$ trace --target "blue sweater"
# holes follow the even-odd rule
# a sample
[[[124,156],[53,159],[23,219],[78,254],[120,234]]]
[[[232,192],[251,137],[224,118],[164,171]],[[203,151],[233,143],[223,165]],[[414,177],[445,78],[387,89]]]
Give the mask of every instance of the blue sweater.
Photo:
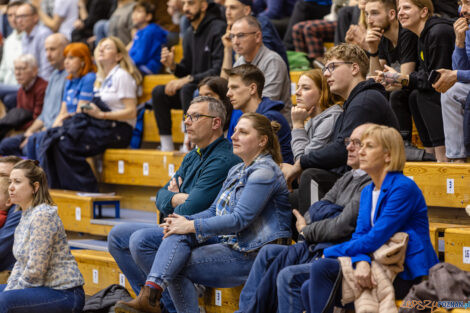
[[[13,255],[12,249],[14,241],[14,233],[16,228],[20,221],[21,217],[21,210],[15,211],[15,206],[12,206],[9,210],[5,224],[0,229],[0,271],[11,269],[16,261]]]
[[[190,194],[184,203],[179,205],[175,208],[172,207],[171,200],[175,193],[168,190],[169,182],[157,192],[156,205],[158,210],[166,215],[174,212],[181,215],[189,215],[197,213],[207,209],[215,199],[231,167],[241,162],[240,158],[232,153],[232,144],[222,136],[203,149],[194,149],[185,156],[181,165],[174,176],[177,180],[180,176],[183,182],[180,188],[180,192]]]
[[[466,32],[465,48],[458,48],[456,45],[452,57],[452,68],[457,71],[457,80],[460,82],[470,82],[470,30]]]
[[[324,250],[325,257],[334,258],[341,256],[350,256],[353,263],[360,261],[370,261],[370,255],[384,244],[397,232],[405,232],[410,236],[406,252],[404,271],[399,274],[402,279],[412,280],[418,277],[427,275],[430,268],[439,262],[430,240],[427,207],[421,191],[415,183],[400,172],[388,172],[382,184],[373,219],[374,227],[371,223],[372,193],[375,187],[373,183],[365,187],[361,194],[359,214],[356,229],[349,241],[331,247]]]
[[[167,42],[167,36],[168,32],[156,24],[150,23],[144,28],[136,32],[133,44],[129,52],[129,54],[135,64],[144,75],[157,74],[159,73],[162,66],[160,62],[162,46]]]

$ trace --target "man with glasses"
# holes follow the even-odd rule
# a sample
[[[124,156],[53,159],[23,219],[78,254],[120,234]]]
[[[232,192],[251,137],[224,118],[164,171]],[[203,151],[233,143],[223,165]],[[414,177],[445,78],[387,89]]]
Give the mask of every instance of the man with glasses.
[[[294,214],[297,218],[296,227],[305,242],[290,247],[272,244],[264,246],[258,254],[240,296],[238,312],[249,313],[292,312],[303,312],[300,290],[303,282],[309,278],[311,267],[310,263],[315,255],[320,257],[322,253],[320,246],[326,247],[332,243],[337,243],[347,240],[355,230],[361,192],[364,187],[370,183],[371,179],[366,173],[359,168],[359,161],[360,139],[363,133],[371,124],[364,124],[355,128],[350,137],[344,139],[344,144],[348,152],[347,165],[353,169],[346,173],[336,182],[331,190],[319,201],[313,204],[308,211],[302,212],[294,209]],[[326,218],[314,220],[319,214],[313,215],[309,212],[331,212],[333,209],[336,213]]]
[[[223,127],[226,116],[226,110],[224,104],[220,101],[210,97],[198,97],[193,99],[184,120],[189,138],[197,147],[186,155],[180,167],[169,182],[157,192],[156,203],[157,209],[165,216],[175,213],[181,215],[191,215],[207,209],[215,199],[230,168],[241,161],[232,151],[232,145],[223,135]],[[123,223],[113,228],[108,236],[108,249],[129,281],[134,291],[138,294],[146,279],[163,236],[163,231],[157,224]],[[170,312],[175,312],[170,296],[166,291],[162,298],[162,302]]]
[[[343,112],[336,121],[330,142],[321,148],[304,155],[292,166],[283,167],[284,174],[289,185],[306,169],[315,168],[317,172],[317,176],[322,178],[315,182],[326,192],[346,170],[347,152],[344,146],[344,138],[349,137],[355,127],[365,123],[374,123],[398,128],[398,121],[387,100],[384,87],[372,79],[366,80],[366,76],[369,70],[369,59],[363,50],[356,45],[348,44],[341,44],[328,51],[325,55],[326,64],[323,72],[332,93],[345,99],[343,106]],[[300,192],[310,192],[298,190]]]
[[[17,8],[15,19],[16,24],[19,31],[23,31],[24,33],[22,40],[22,54],[32,54],[37,60],[39,70],[38,74],[43,80],[48,80],[54,69],[52,67],[47,60],[46,52],[44,46],[46,38],[52,33],[50,29],[39,23],[39,18],[37,8],[30,3],[25,3]]]
[[[182,109],[186,112],[198,84],[204,77],[218,75],[221,69],[223,54],[221,38],[225,31],[226,25],[222,18],[219,6],[206,0],[183,0],[183,10],[191,25],[186,31],[183,38],[183,59],[177,65],[174,61],[174,47],[169,51],[166,47],[161,50],[161,63],[178,78],[165,85],[156,86],[152,92],[152,104],[159,131],[162,151],[174,151],[171,129],[172,130],[171,109]]]
[[[249,64],[244,64],[225,71],[228,76],[228,89],[227,96],[235,110],[241,110],[243,113],[252,112],[258,113],[268,117],[269,120],[278,122],[281,127],[277,133],[281,148],[281,152],[283,159],[283,163],[292,164],[294,160],[291,145],[291,130],[286,118],[280,113],[284,105],[281,101],[274,101],[267,97],[263,96],[263,86],[265,86],[265,79],[262,72],[256,66]],[[227,137],[230,138],[233,133],[233,128],[229,127]]]
[[[263,43],[261,26],[254,16],[244,16],[233,23],[230,34],[223,36],[224,52],[224,60],[223,60],[221,77],[228,79],[227,75],[224,71],[232,68],[232,54],[234,50],[239,56],[237,61],[233,65],[233,67],[245,64],[251,64],[257,67],[263,73],[265,80],[262,96],[274,100],[278,100],[284,102],[284,107],[281,112],[290,124],[291,118],[291,107],[290,78],[286,64],[277,53],[267,48]]]

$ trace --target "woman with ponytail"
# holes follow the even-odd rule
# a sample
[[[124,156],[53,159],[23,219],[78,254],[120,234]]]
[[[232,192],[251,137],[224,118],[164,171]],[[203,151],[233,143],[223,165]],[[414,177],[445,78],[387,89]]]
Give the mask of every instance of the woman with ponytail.
[[[275,242],[284,243],[291,236],[290,227],[291,215],[287,187],[279,166],[282,161],[279,143],[276,134],[280,124],[272,125],[268,118],[258,113],[245,113],[239,120],[232,137],[233,152],[244,161],[231,169],[216,199],[208,209],[200,213],[186,217],[173,214],[167,217],[160,226],[164,228],[165,237],[157,252],[145,285],[137,298],[129,302],[119,302],[115,308],[115,312],[159,312],[159,301],[163,290],[168,289],[178,312],[199,312],[197,293],[193,283],[201,284],[206,286],[227,288],[241,285],[245,282],[258,252],[263,245]]]

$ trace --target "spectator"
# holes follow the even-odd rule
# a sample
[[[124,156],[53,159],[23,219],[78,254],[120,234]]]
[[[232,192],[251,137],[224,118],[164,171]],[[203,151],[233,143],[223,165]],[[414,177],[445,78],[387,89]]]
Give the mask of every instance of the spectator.
[[[454,24],[455,40],[455,49],[452,56],[452,70],[446,69],[442,69],[436,70],[442,75],[433,85],[436,91],[441,93],[442,113],[445,139],[446,157],[453,162],[466,162],[467,153],[464,142],[464,109],[467,97],[470,91],[470,34],[468,24],[470,17],[470,2],[466,0],[461,1],[461,16]]]
[[[59,311],[68,312],[75,310],[81,311],[84,305],[85,297],[82,285],[84,281],[74,258],[70,252],[64,227],[57,213],[57,207],[53,205],[53,201],[48,190],[46,176],[43,170],[36,165],[33,160],[24,160],[14,166],[10,176],[11,183],[9,191],[11,201],[19,207],[23,213],[15,234],[13,250],[16,261],[7,285],[0,285],[0,312],[10,312],[20,307],[32,313]]]
[[[417,56],[417,44],[418,38],[414,33],[406,29],[402,28],[398,21],[396,4],[395,0],[369,0],[365,7],[365,14],[368,27],[365,42],[370,59],[370,71],[371,75],[376,75],[376,71],[383,71],[386,65],[393,68],[403,74],[407,75],[416,70]],[[411,113],[408,104],[408,99],[410,94],[410,90],[401,86],[387,86],[386,90],[391,92],[390,97],[390,103],[398,119],[400,128],[399,129],[405,141],[411,144],[412,124]]]
[[[12,249],[14,240],[14,233],[17,226],[20,221],[21,217],[21,211],[16,209],[15,204],[9,208],[5,224],[0,229],[0,271],[11,270],[15,262]],[[0,178],[5,179],[9,179],[11,171],[14,165],[22,160],[21,158],[13,156],[8,156],[0,158]]]
[[[445,149],[445,140],[442,117],[441,96],[432,86],[428,79],[429,75],[432,70],[452,68],[452,54],[454,49],[455,35],[450,20],[433,16],[433,3],[429,0],[400,0],[399,5],[399,12],[398,17],[403,27],[413,32],[419,37],[418,44],[419,65],[418,70],[408,74],[398,73],[393,69],[387,67],[388,74],[381,74],[390,84],[399,85],[412,89],[409,99],[409,106],[421,140],[427,153],[434,154],[438,162],[447,161]]]
[[[313,262],[311,267],[310,278],[302,287],[302,294],[304,306],[308,313],[325,312],[332,312],[334,308],[326,306],[328,301],[330,304],[339,303],[339,294],[333,293],[333,286],[337,280],[341,281],[340,275],[340,264],[337,258],[343,256],[351,257],[351,263],[355,265],[354,276],[359,289],[370,289],[375,283],[371,276],[370,255],[384,244],[397,232],[406,232],[409,237],[404,264],[404,269],[394,281],[395,299],[402,299],[413,285],[421,281],[422,277],[428,275],[429,270],[438,260],[430,241],[427,208],[421,191],[413,181],[402,174],[405,163],[404,145],[399,132],[390,127],[375,125],[366,130],[361,139],[361,148],[359,152],[361,169],[368,173],[373,182],[365,187],[361,194],[360,205],[356,229],[350,240],[328,248],[323,251],[324,257]]]
[[[344,174],[347,156],[344,145],[344,138],[349,137],[353,129],[362,124],[372,122],[398,127],[398,122],[385,96],[385,90],[381,85],[372,80],[365,80],[369,67],[369,61],[364,51],[355,45],[347,44],[341,44],[328,51],[325,56],[327,63],[323,71],[325,77],[332,93],[346,100],[343,105],[344,111],[336,121],[330,142],[322,147],[302,156],[293,166],[282,166],[288,185],[307,168],[315,168],[322,173],[322,182],[316,181],[319,186],[323,186],[324,190],[329,190],[342,172]],[[324,193],[319,195],[320,199]]]
[[[74,22],[73,26],[73,30],[71,34],[71,38],[73,42],[82,42],[87,43],[88,38],[93,37],[93,28],[96,23],[101,20],[105,20],[109,18],[111,14],[111,9],[113,5],[114,0],[78,0],[78,19]]]
[[[186,31],[183,40],[183,59],[177,65],[174,61],[174,47],[170,51],[166,48],[162,49],[161,61],[178,79],[170,81],[168,84],[155,87],[152,92],[152,104],[160,136],[162,152],[175,150],[171,134],[171,109],[182,109],[185,113],[200,80],[205,77],[219,74],[222,63],[222,44],[220,40],[226,28],[217,5],[206,0],[183,0],[183,7],[186,17],[191,21],[191,28]]]
[[[4,138],[9,131],[16,128],[24,130],[28,128],[41,113],[44,100],[44,94],[47,87],[47,82],[38,76],[38,68],[37,63],[33,55],[29,54],[19,56],[14,62],[16,78],[21,87],[18,91],[17,98],[17,106],[9,111],[0,121],[0,141]]]
[[[182,39],[186,30],[190,25],[189,21],[186,17],[183,12],[183,4],[181,0],[168,0],[167,3],[167,12],[171,17],[172,23],[179,26],[179,35],[180,39]]]
[[[309,20],[317,20],[321,19],[330,12],[330,8],[332,4],[332,0],[299,0],[295,2],[292,14],[290,17],[286,32],[283,39],[285,46],[287,50],[294,50],[293,37],[293,28],[297,23]]]
[[[284,0],[280,1],[268,0],[254,0],[253,5],[254,13],[258,16],[264,16],[272,20],[278,20],[283,18],[290,17],[293,11],[296,0]]]
[[[18,83],[16,80],[14,72],[14,60],[22,49],[22,33],[18,29],[15,17],[17,8],[23,3],[19,1],[12,1],[7,6],[6,12],[9,24],[13,29],[12,33],[4,40],[2,57],[0,65],[0,99],[5,105],[7,110],[11,109],[16,106],[16,97],[19,87]]]
[[[130,45],[129,55],[143,75],[157,74],[161,71],[162,64],[160,63],[162,46],[167,42],[167,31],[162,28],[158,25],[154,23],[154,17],[155,7],[149,2],[145,0],[140,0],[133,8],[132,16],[133,26],[137,31]]]
[[[11,204],[9,200],[9,195],[8,191],[9,183],[8,178],[4,177],[0,177],[0,229],[5,225],[8,213],[11,208]]]
[[[244,64],[224,71],[228,77],[228,90],[227,95],[234,108],[244,113],[251,112],[255,112],[266,116],[270,120],[275,121],[281,125],[277,135],[281,148],[281,152],[284,163],[293,164],[293,156],[291,146],[291,134],[289,125],[287,121],[281,113],[284,104],[280,101],[274,101],[262,95],[265,84],[263,73],[255,66],[250,64]],[[235,130],[229,129],[228,136],[231,137]]]
[[[316,60],[323,64],[324,60],[322,59],[325,49],[324,42],[333,42],[335,31],[337,27],[337,21],[332,21],[324,19],[317,19],[315,20],[309,20],[297,23],[293,26],[292,31],[293,48],[298,52],[306,52],[308,58],[313,65],[315,59]]]
[[[155,23],[160,26],[164,29],[168,31],[167,40],[167,44],[169,48],[179,43],[180,39],[178,32],[181,31],[185,31],[188,26],[189,28],[189,22],[186,18],[186,27],[182,30],[179,29],[178,24],[174,24],[172,21],[172,18],[168,11],[167,1],[163,0],[149,0],[156,8],[154,15]]]
[[[286,50],[281,40],[277,31],[274,27],[267,16],[262,15],[257,17],[258,22],[260,23],[262,35],[263,44],[269,49],[279,54],[284,61],[288,68],[288,62],[287,57]],[[230,35],[230,30],[233,23],[242,17],[252,15],[252,4],[253,4],[251,0],[225,0],[225,16],[228,24],[227,31],[227,36]]]
[[[227,79],[226,69],[232,69],[232,46],[234,51],[240,55],[238,59],[233,65],[234,67],[248,63],[257,67],[263,74],[265,78],[265,84],[263,88],[263,96],[272,100],[278,100],[284,103],[282,113],[286,119],[290,122],[291,99],[290,88],[290,79],[286,64],[284,63],[279,55],[265,47],[262,40],[261,26],[254,16],[244,16],[236,21],[230,30],[230,34],[223,37],[224,49],[223,70],[221,76]],[[283,144],[281,139],[281,145]]]
[[[13,155],[20,156],[25,155],[30,159],[37,159],[36,150],[36,144],[42,136],[39,132],[51,128],[60,110],[67,73],[64,69],[64,50],[68,42],[66,38],[63,34],[57,33],[49,36],[45,41],[46,56],[48,61],[54,69],[54,71],[51,76],[45,92],[43,108],[41,113],[27,129],[24,134],[6,138],[0,143],[0,155]]]
[[[98,188],[96,179],[90,167],[86,161],[87,157],[102,153],[108,148],[123,148],[128,146],[131,138],[136,116],[137,92],[137,87],[142,81],[141,75],[132,63],[122,42],[117,37],[109,37],[98,44],[94,54],[98,70],[96,75],[95,90],[95,99],[81,110],[85,114],[76,114],[64,121],[63,127],[49,129],[41,143],[38,154],[40,162],[44,164],[49,183],[52,188],[97,192]],[[76,140],[73,136],[78,130],[82,135]],[[65,172],[69,174],[66,176],[61,174]]]
[[[18,30],[24,32],[22,39],[22,54],[32,54],[36,60],[38,65],[38,74],[43,80],[48,80],[53,70],[52,66],[48,63],[44,46],[45,39],[52,33],[48,28],[40,24],[39,23],[39,17],[38,12],[35,6],[29,3],[25,3],[18,7],[15,16],[15,20]]]
[[[287,188],[278,165],[281,161],[280,148],[273,128],[269,119],[257,113],[246,113],[240,118],[233,136],[234,153],[242,158],[243,162],[232,167],[217,198],[208,209],[200,213],[185,217],[177,214],[170,215],[161,226],[165,235],[156,255],[145,285],[137,298],[129,302],[118,302],[115,312],[132,312],[132,310],[150,312],[158,312],[159,304],[162,292],[168,288],[178,312],[198,312],[198,299],[194,283],[199,283],[216,287],[229,287],[238,286],[245,282],[258,250],[267,242],[280,241],[290,237],[290,215]],[[185,266],[191,261],[190,269]]]
[[[367,25],[364,11],[366,0],[357,0],[359,1],[350,2],[348,6],[342,7],[338,12],[337,27],[335,33],[335,46],[345,42],[357,44],[361,47],[364,42],[367,29]]]
[[[191,142],[197,145],[198,149],[194,149],[186,155],[180,167],[171,180],[157,192],[156,203],[157,209],[166,216],[173,214],[188,215],[195,214],[208,208],[215,199],[230,168],[242,161],[232,153],[232,145],[223,136],[222,128],[225,118],[225,106],[219,101],[206,96],[195,98],[192,102],[185,122]],[[140,224],[123,223],[113,228],[108,237],[108,249],[129,281],[135,293],[139,294],[152,265],[156,253],[163,237],[163,228],[153,224]],[[165,291],[161,301],[170,312],[173,307],[169,294]],[[150,241],[153,248],[149,251],[147,246],[141,243]],[[216,116],[211,118],[207,116]]]
[[[55,0],[53,12],[52,17],[42,10],[41,5],[42,0],[31,0],[37,11],[40,19],[43,24],[47,27],[54,33],[59,32],[65,35],[68,40],[71,40],[71,35],[73,28],[74,23],[78,18],[78,0]]]
[[[109,20],[101,20],[95,24],[94,29],[94,35],[96,35],[89,40],[94,39],[97,44],[103,39],[109,36],[113,36],[117,37],[126,45],[131,41],[132,37],[132,13],[135,2],[134,0],[117,0],[117,7],[112,14]]]
[[[293,214],[297,217],[296,227],[300,235],[300,242],[290,247],[270,244],[263,247],[258,254],[240,296],[239,311],[244,313],[297,312],[303,312],[300,290],[302,283],[309,278],[311,263],[314,259],[320,257],[324,248],[334,243],[338,243],[347,240],[355,230],[359,207],[359,201],[362,189],[370,183],[370,179],[366,173],[359,169],[359,160],[360,138],[369,125],[365,124],[355,128],[350,137],[344,140],[348,151],[348,159],[347,164],[353,169],[343,175],[321,201],[315,202],[309,210],[305,212],[305,219],[296,209]],[[323,212],[324,216],[316,212]]]

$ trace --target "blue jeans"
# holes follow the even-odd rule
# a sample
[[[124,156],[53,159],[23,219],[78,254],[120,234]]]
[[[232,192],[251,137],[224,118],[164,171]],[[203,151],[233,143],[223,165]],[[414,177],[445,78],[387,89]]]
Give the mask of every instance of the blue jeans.
[[[38,155],[38,151],[43,139],[46,135],[46,131],[43,131],[35,133],[34,134],[30,136],[26,145],[22,152],[26,155],[27,158],[33,160],[37,160],[39,159]]]
[[[17,93],[20,87],[21,86],[17,85],[18,86],[2,84],[0,82],[0,100],[3,102],[7,109],[7,111],[15,107],[16,107],[17,101]]]
[[[24,155],[22,151],[19,146],[23,140],[24,136],[22,135],[18,135],[16,136],[8,137],[1,140],[0,145],[0,155],[13,155],[20,156]]]
[[[158,251],[151,269],[148,279],[169,290],[178,313],[186,313],[190,312],[199,313],[197,293],[193,283],[201,284],[210,287],[228,288],[242,285],[246,280],[256,256],[256,252],[245,253],[234,250],[227,244],[215,243],[216,237],[202,245],[197,242],[194,235],[173,235],[164,239]]]
[[[311,264],[303,264],[288,266],[284,268],[278,273],[277,280],[277,292],[278,312],[282,313],[299,312],[303,311],[300,292],[302,284],[309,278]],[[278,245],[270,244],[262,247],[255,260],[247,280],[240,295],[239,306],[239,313],[244,312],[247,308],[249,304],[253,299],[258,288],[272,288],[272,286],[263,286],[259,284],[274,259],[284,250],[288,247],[284,245]]]
[[[109,21],[110,20],[100,20],[96,22],[93,28],[93,32],[96,37],[95,43],[96,45],[103,39],[107,37],[108,37]]]
[[[163,238],[163,231],[159,226],[154,224],[132,223],[123,223],[114,227],[110,232],[108,236],[108,247],[109,251],[116,261],[119,267],[128,280],[135,293],[139,294],[141,288],[145,283],[149,272],[154,261],[155,257]],[[161,301],[167,310],[171,313],[176,311],[168,291],[165,291],[162,295]]]
[[[46,312],[51,313],[81,313],[85,302],[85,295],[82,286],[64,290],[59,290],[46,287],[40,287],[15,290],[3,291],[6,287],[6,285],[0,285],[0,313],[42,313]]]

